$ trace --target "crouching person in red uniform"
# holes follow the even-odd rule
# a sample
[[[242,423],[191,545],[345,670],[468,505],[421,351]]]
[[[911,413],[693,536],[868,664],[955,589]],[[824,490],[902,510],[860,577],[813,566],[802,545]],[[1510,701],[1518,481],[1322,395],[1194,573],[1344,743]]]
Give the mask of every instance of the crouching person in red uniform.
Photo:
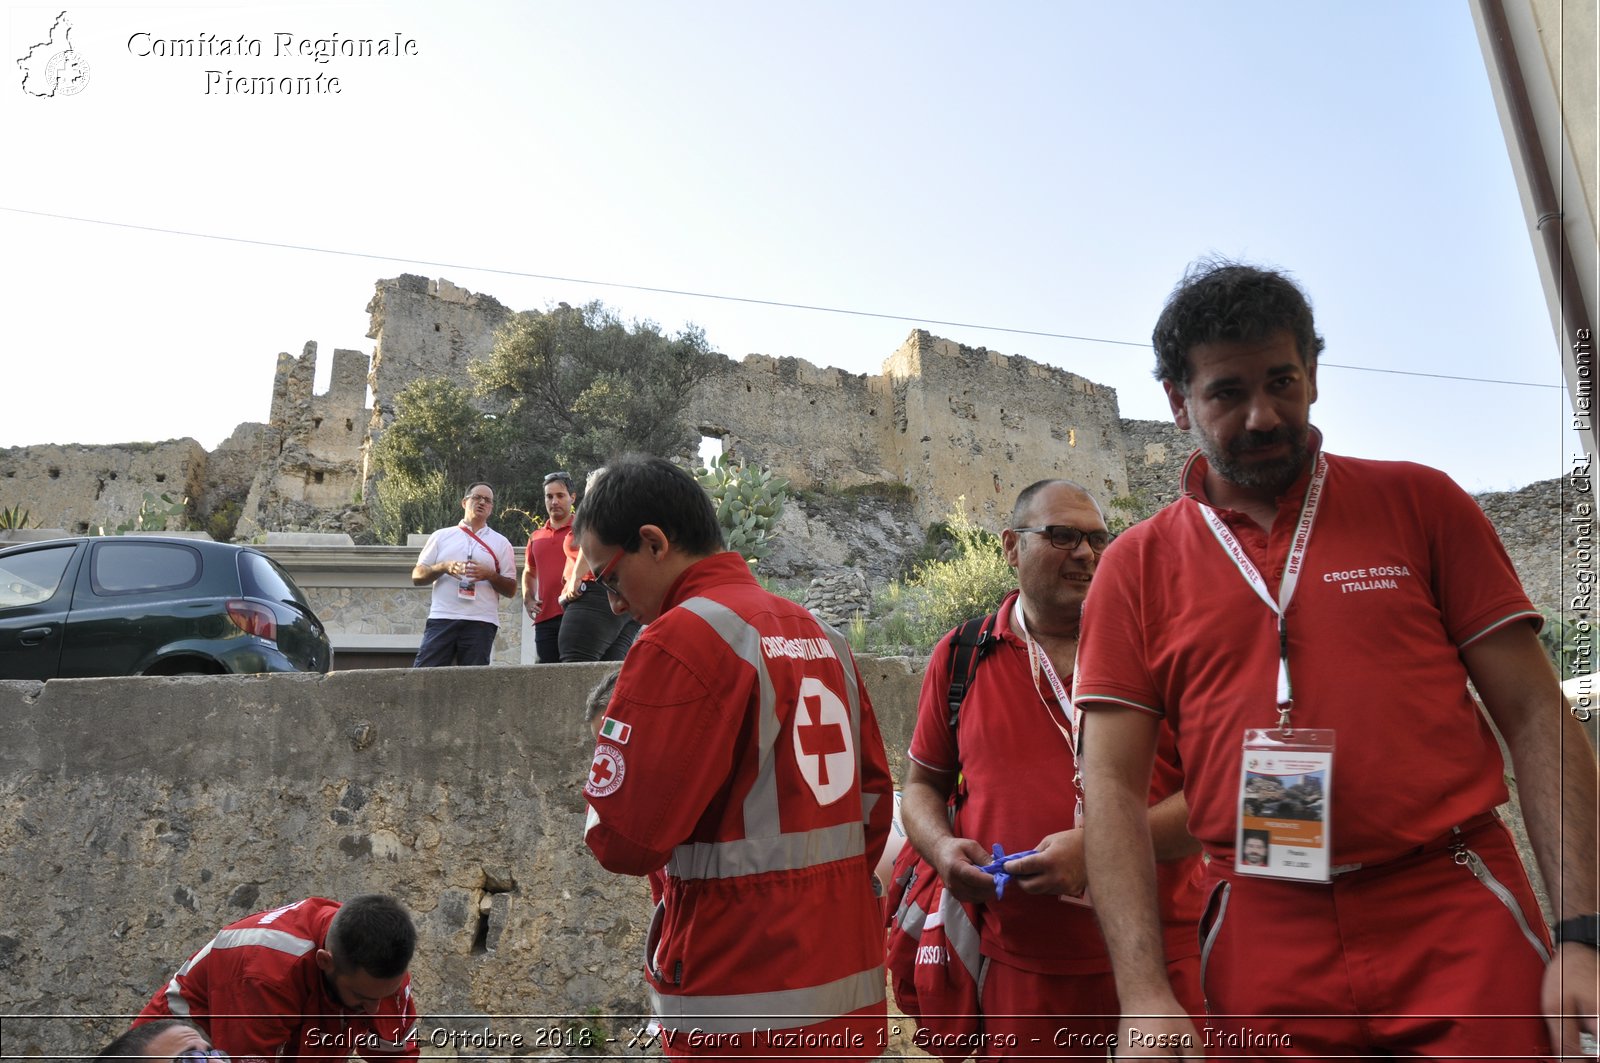
[[[710,499],[690,475],[663,460],[634,455],[615,461],[584,501],[574,532],[616,610],[647,624],[624,661],[587,780],[586,842],[607,870],[640,876],[665,868],[665,887],[648,935],[645,974],[662,1050],[670,1057],[874,1059],[886,1049],[883,933],[872,871],[889,831],[893,796],[882,739],[846,641],[800,606],[762,590],[740,555],[726,551]]]
[[[191,1020],[236,1061],[321,1058],[343,1060],[354,1053],[369,1061],[415,1060],[420,1055],[414,1032],[417,1018],[407,972],[417,938],[410,916],[397,901],[382,895],[361,895],[345,904],[315,897],[247,917],[225,928],[178,969],[173,978],[154,995],[132,1025],[175,1016]]]

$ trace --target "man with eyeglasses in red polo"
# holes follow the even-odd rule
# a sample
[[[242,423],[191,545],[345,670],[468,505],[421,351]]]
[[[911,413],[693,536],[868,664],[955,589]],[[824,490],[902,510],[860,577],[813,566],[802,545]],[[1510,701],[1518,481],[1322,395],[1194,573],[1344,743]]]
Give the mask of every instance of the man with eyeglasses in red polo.
[[[585,790],[589,810],[584,839],[604,867],[637,876],[665,869],[662,895],[646,941],[646,982],[661,1049],[669,1057],[874,1059],[886,1049],[886,1002],[881,915],[873,871],[890,829],[892,786],[880,732],[847,642],[799,605],[763,590],[740,555],[726,549],[710,498],[689,473],[662,459],[632,455],[610,463],[579,509],[574,531],[614,609],[647,625],[626,656],[604,718]]]
[[[909,841],[957,900],[977,906],[977,970],[955,972],[977,984],[977,1033],[962,1035],[946,1059],[971,1053],[976,1059],[1104,1057],[1115,1036],[1118,1006],[1110,958],[1088,901],[1081,789],[1074,748],[1079,720],[1070,697],[1082,605],[1110,536],[1098,501],[1075,482],[1050,478],[1020,491],[1001,541],[1005,559],[1016,572],[1018,589],[1000,603],[952,729],[949,702],[958,627],[933,650],[921,690],[900,811]],[[1149,794],[1149,819],[1160,864],[1161,932],[1169,952],[1168,972],[1190,1013],[1202,1012],[1195,930],[1200,911],[1198,846],[1186,831],[1180,769],[1170,759],[1160,762]],[[1003,866],[1012,881],[1002,894],[984,866],[994,861],[994,844],[1007,853],[1037,850]]]

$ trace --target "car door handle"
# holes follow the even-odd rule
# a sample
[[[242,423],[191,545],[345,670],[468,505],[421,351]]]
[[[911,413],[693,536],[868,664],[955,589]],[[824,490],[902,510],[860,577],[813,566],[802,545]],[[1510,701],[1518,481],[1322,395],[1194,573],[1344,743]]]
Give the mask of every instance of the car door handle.
[[[24,645],[35,645],[41,643],[53,633],[53,628],[48,626],[24,629],[19,633],[19,641]]]

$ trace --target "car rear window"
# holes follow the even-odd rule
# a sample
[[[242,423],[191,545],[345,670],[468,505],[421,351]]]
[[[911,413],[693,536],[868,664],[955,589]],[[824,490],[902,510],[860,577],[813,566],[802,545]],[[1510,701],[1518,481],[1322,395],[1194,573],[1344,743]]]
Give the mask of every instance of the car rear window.
[[[273,601],[298,603],[310,612],[309,602],[283,569],[264,555],[248,551],[242,551],[239,560],[241,583],[245,595]]]
[[[0,609],[38,603],[49,599],[54,595],[66,567],[76,548],[75,544],[33,550],[0,559]]]
[[[198,583],[201,572],[201,560],[198,550],[180,544],[127,541],[99,543],[93,554],[91,575],[93,590],[98,596],[180,589]]]

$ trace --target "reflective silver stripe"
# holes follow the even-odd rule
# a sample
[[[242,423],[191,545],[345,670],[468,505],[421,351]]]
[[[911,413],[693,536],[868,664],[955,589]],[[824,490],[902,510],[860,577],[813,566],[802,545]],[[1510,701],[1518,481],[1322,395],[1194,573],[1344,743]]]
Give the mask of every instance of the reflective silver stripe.
[[[799,870],[863,855],[865,846],[863,827],[857,821],[809,831],[715,843],[688,843],[675,847],[667,865],[668,874],[682,880],[731,878],[771,871]]]
[[[1534,949],[1544,963],[1549,964],[1551,957],[1550,952],[1529,925],[1525,916],[1515,897],[1497,878],[1477,853],[1469,849],[1462,849],[1467,866],[1476,879],[1508,909],[1524,937]]]
[[[758,730],[758,774],[744,802],[743,817],[746,835],[776,835],[781,831],[774,751],[779,734],[774,687],[760,650],[760,633],[729,607],[705,598],[691,598],[679,606],[704,620],[733,653],[755,670],[759,687]]]
[[[207,944],[180,967],[166,988],[166,1000],[169,1011],[176,1016],[189,1017],[192,1013],[188,1001],[183,997],[178,979],[187,974],[210,953],[215,943],[213,940]]]
[[[860,693],[853,655],[847,639],[833,627],[816,617],[817,622],[832,644],[845,680],[855,759],[856,778],[863,780],[862,766],[863,746],[861,739],[862,713]],[[862,793],[863,816],[862,821],[864,827],[870,826],[872,814],[876,804],[882,795],[866,792],[863,788]]]
[[[690,1027],[713,1033],[748,1032],[755,1028],[789,1029],[811,1025],[883,1003],[887,997],[884,967],[878,966],[820,986],[760,993],[711,996],[682,996],[661,994],[653,987],[649,988],[650,1006],[658,1021],[666,1028]]]
[[[946,937],[951,952],[961,963],[970,977],[976,982],[981,962],[978,932],[963,906],[947,889],[941,895],[940,910]]]
[[[226,930],[219,933],[198,952],[181,966],[167,986],[166,999],[169,1010],[173,1015],[187,1017],[191,1015],[189,1003],[182,995],[178,979],[192,971],[212,950],[252,946],[264,947],[299,957],[317,946],[314,942],[285,931],[257,927]]]
[[[897,920],[900,927],[907,935],[915,939],[919,938],[924,931],[927,918],[927,914],[922,907],[914,902],[908,900],[902,902],[901,910],[897,914]]]
[[[317,943],[285,931],[257,927],[223,930],[212,941],[210,947],[218,949],[252,946],[268,948],[295,956],[301,956],[315,948]]]

